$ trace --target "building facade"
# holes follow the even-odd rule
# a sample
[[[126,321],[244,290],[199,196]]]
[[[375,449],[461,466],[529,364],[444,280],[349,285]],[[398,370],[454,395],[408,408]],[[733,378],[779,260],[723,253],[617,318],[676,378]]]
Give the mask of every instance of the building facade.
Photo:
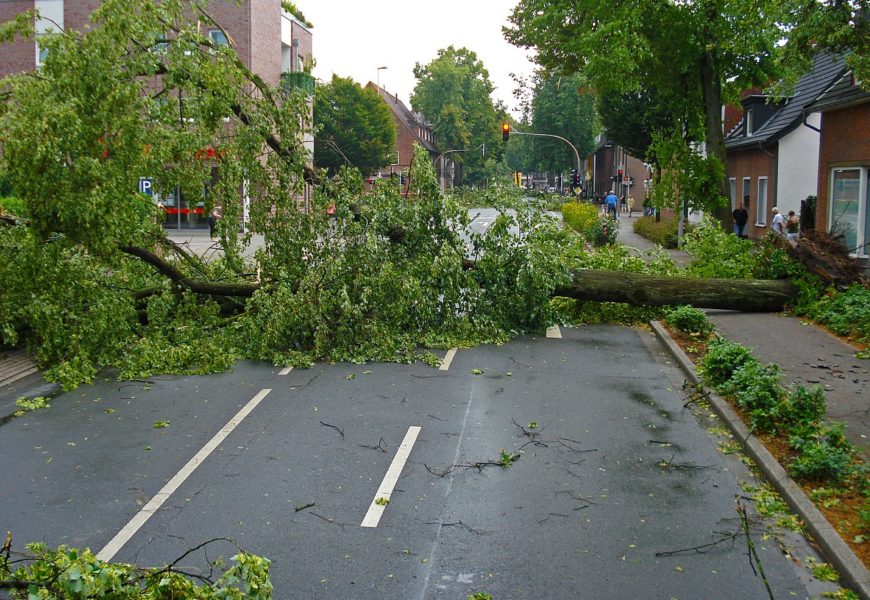
[[[280,0],[218,0],[209,5],[209,13],[221,28],[203,24],[204,31],[216,43],[232,45],[247,68],[269,85],[304,86],[313,93],[313,78],[308,72],[313,64],[313,37],[309,26],[297,17],[282,9]],[[40,37],[57,33],[60,29],[84,31],[91,27],[90,15],[100,4],[100,0],[0,0],[0,22],[8,21],[24,11],[36,9],[41,17],[36,24],[36,40],[18,41],[0,46],[0,77],[38,69],[45,56],[39,45]],[[202,198],[185,198],[177,193],[158,200],[164,207],[166,226],[176,228],[194,228],[207,227]],[[304,146],[313,158],[313,137],[309,132],[304,138]],[[300,203],[307,206],[310,199],[310,189],[307,185]]]

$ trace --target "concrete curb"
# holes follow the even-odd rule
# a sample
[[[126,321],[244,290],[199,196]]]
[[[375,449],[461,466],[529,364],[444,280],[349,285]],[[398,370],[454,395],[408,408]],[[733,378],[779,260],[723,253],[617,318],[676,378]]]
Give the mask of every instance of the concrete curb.
[[[745,452],[753,459],[765,476],[790,507],[806,524],[807,528],[820,547],[824,556],[841,575],[845,585],[855,590],[863,600],[870,600],[870,573],[850,548],[794,480],[789,477],[784,469],[762,443],[750,433],[747,427],[726,401],[711,391],[709,399],[714,410],[742,444]],[[692,383],[700,383],[692,361],[674,341],[658,321],[652,321],[650,325]]]

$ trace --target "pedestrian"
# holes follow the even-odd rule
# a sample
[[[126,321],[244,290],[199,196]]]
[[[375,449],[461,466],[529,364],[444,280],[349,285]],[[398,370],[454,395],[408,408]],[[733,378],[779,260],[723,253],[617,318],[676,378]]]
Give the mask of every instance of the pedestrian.
[[[635,206],[635,201],[633,197],[634,196],[629,195],[627,199],[628,212],[628,216],[631,217],[632,215],[633,209],[634,204]]]
[[[216,223],[221,217],[218,207],[214,207],[209,213],[206,220],[209,228],[209,234],[211,239],[214,238]]]
[[[772,212],[774,216],[771,225],[771,230],[776,236],[781,237],[785,237],[785,224],[784,219],[779,210],[778,207],[773,207]]]
[[[622,213],[626,213],[627,211],[627,201],[626,196],[624,193],[620,198],[620,212]]]
[[[618,198],[612,189],[605,198],[605,203],[607,214],[611,214],[614,220],[618,220],[617,207]]]
[[[788,241],[795,243],[799,235],[800,225],[800,220],[793,209],[788,212],[788,217],[786,220],[785,227]]]
[[[652,206],[649,198],[645,197],[642,203],[643,213],[644,216],[650,216],[652,208]]]
[[[732,213],[734,223],[733,224],[734,234],[740,238],[745,238],[744,230],[749,218],[749,214],[742,202],[738,202],[735,209]]]

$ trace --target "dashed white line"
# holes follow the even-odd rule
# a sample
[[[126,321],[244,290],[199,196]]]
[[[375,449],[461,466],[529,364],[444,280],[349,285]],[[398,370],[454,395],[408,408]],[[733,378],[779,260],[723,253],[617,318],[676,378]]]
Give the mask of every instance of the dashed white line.
[[[449,370],[449,368],[457,352],[457,348],[450,348],[447,352],[440,366],[439,365],[439,370],[445,371]]]
[[[162,505],[194,471],[223,441],[266,396],[270,393],[272,389],[262,389],[219,431],[200,450],[196,455],[187,462],[182,469],[165,484],[155,495],[114,537],[96,556],[100,560],[107,561],[111,560],[142,526],[159,510]]]
[[[376,527],[384,511],[420,431],[421,426],[411,426],[405,436],[381,484],[376,493],[362,522],[360,527]]]
[[[558,325],[554,325],[547,328],[546,333],[546,338],[558,339],[562,339],[562,336],[560,328]]]
[[[293,369],[293,367],[292,366],[282,369],[279,373],[280,376],[285,376],[289,374]]]

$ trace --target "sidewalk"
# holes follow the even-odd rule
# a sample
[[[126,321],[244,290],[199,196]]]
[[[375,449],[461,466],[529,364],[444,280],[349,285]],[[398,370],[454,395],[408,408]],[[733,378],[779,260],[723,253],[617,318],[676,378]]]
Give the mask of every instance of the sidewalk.
[[[825,330],[802,319],[784,314],[746,313],[716,310],[707,310],[708,316],[725,337],[750,348],[763,363],[773,363],[781,366],[784,384],[820,385],[826,390],[827,418],[846,424],[846,437],[861,450],[865,458],[870,458],[870,361],[855,358],[856,348]],[[653,248],[654,244],[633,232],[632,225],[636,217],[631,218],[621,215],[618,241],[643,252]],[[687,265],[691,259],[684,251],[668,250],[678,265]]]

